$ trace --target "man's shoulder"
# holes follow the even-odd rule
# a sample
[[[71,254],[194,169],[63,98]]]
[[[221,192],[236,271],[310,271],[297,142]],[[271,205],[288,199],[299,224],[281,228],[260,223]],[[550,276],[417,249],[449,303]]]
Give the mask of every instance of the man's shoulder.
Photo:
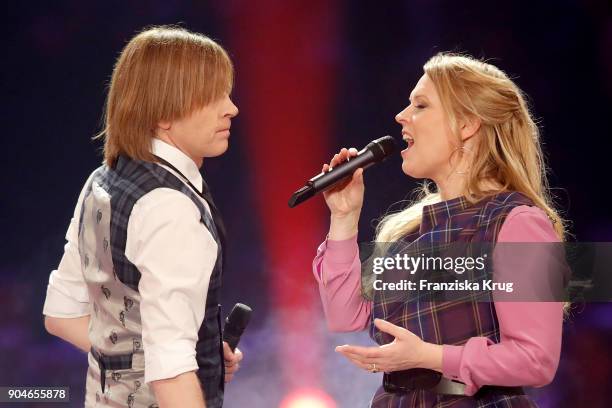
[[[175,212],[177,217],[187,214],[200,215],[200,210],[192,198],[183,192],[173,188],[164,186],[160,186],[142,195],[134,204],[134,211],[146,213],[154,213],[170,211]]]

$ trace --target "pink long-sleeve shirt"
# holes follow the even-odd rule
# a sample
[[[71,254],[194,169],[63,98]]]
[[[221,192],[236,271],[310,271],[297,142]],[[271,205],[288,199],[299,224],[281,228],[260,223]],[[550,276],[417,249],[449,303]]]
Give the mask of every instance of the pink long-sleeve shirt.
[[[563,312],[563,302],[494,302],[500,329],[500,343],[494,343],[486,337],[472,337],[464,345],[443,345],[443,375],[448,378],[466,383],[466,395],[473,395],[482,385],[519,386],[544,386],[553,380],[558,364],[560,355]],[[361,269],[356,236],[346,240],[336,241],[328,239],[320,245],[313,263],[313,271],[317,281],[329,329],[333,331],[358,331],[366,329],[370,321],[372,303],[362,297],[360,287]],[[559,242],[552,224],[544,212],[536,207],[518,206],[509,213],[500,230],[497,242]]]

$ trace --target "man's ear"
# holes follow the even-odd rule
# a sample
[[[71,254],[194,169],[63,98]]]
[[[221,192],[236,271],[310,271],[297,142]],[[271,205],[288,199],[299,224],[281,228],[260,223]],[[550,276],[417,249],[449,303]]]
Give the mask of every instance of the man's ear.
[[[160,121],[157,123],[157,127],[163,130],[169,130],[171,127],[171,122],[169,121]]]
[[[471,138],[479,129],[481,125],[481,121],[478,117],[470,115],[461,121],[460,126],[461,138],[463,142]]]

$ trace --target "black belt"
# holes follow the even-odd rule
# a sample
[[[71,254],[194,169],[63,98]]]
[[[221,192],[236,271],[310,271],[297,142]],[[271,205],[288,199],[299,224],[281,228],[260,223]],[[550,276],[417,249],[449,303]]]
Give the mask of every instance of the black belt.
[[[525,393],[522,387],[511,387],[501,386],[483,385],[471,398],[481,399],[496,395],[524,395]],[[435,387],[430,390],[434,392],[445,395],[465,395],[465,384],[445,378],[441,378],[440,382]]]
[[[431,370],[418,368],[409,370],[385,373],[383,377],[383,385],[386,392],[395,393],[406,393],[418,390],[425,390],[439,394],[448,395],[465,395],[465,384],[442,377],[441,373]],[[522,387],[512,387],[485,385],[480,388],[471,398],[479,399],[499,394],[506,395],[524,395],[525,393]]]
[[[100,369],[101,383],[102,394],[105,390],[106,370],[113,370],[128,369],[132,368],[132,358],[133,354],[115,355],[108,356],[100,353],[92,346],[90,351],[95,360],[97,361]]]
[[[526,395],[525,390],[521,387],[517,386],[515,387],[501,386],[497,386],[485,385],[480,388],[472,397],[478,399],[487,398],[491,396],[498,395]]]

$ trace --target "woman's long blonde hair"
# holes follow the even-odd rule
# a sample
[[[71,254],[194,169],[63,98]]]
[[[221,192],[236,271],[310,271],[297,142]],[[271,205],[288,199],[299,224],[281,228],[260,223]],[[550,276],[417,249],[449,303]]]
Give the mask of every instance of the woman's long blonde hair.
[[[502,191],[517,191],[531,199],[535,205],[545,211],[551,221],[560,240],[564,239],[565,223],[554,207],[547,180],[546,167],[540,143],[539,130],[531,115],[523,93],[503,71],[492,65],[467,56],[447,53],[440,53],[431,58],[424,66],[424,71],[434,84],[448,118],[451,130],[460,143],[458,123],[463,118],[477,117],[481,122],[477,135],[479,139],[467,174],[464,194],[467,200],[474,203],[489,195]],[[420,224],[423,207],[441,201],[440,195],[428,189],[427,184],[423,184],[418,198],[402,211],[386,215],[378,225],[375,240],[379,242],[392,242],[417,229]],[[503,187],[496,191],[484,190],[482,180],[492,180]]]

